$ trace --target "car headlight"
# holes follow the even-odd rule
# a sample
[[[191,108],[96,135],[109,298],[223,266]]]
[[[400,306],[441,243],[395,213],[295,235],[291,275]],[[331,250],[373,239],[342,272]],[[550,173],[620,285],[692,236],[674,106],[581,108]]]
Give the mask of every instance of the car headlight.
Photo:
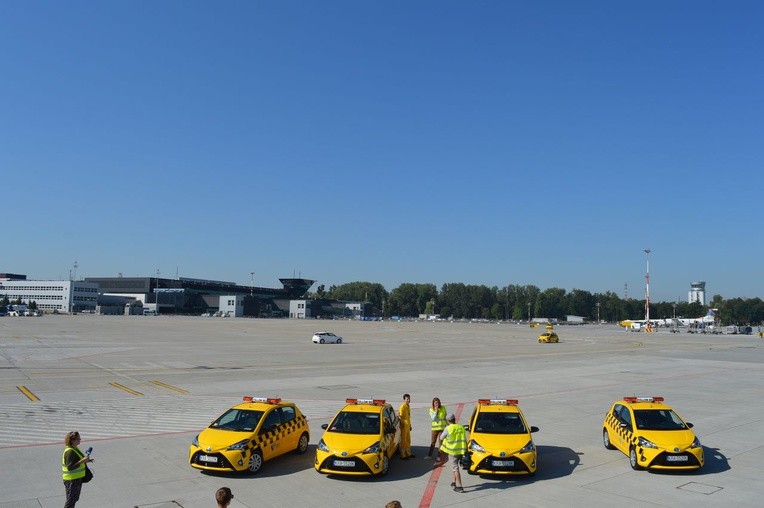
[[[648,448],[657,449],[658,447],[657,445],[650,441],[642,437],[638,437],[638,445],[644,448]]]
[[[531,440],[518,452],[521,453],[532,453],[535,449],[533,441]]]
[[[470,440],[469,446],[469,450],[481,453],[485,453],[485,449],[479,444],[474,440]]]
[[[362,453],[366,454],[377,453],[381,450],[380,442],[376,442],[376,443],[369,447],[365,449]]]
[[[249,439],[244,439],[227,447],[227,450],[243,450],[247,448],[249,443]]]
[[[192,445],[198,447],[199,447],[199,435],[197,435],[193,438],[192,443]]]
[[[321,439],[318,444],[317,449],[321,451],[328,452],[330,451],[328,447],[326,445],[323,439]]]
[[[701,443],[697,437],[696,436],[691,445],[691,448],[698,448],[702,447]]]

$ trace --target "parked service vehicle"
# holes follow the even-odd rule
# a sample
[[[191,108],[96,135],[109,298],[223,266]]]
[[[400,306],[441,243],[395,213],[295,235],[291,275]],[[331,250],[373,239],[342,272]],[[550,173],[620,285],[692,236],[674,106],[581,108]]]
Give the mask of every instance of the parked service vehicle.
[[[543,332],[538,338],[538,343],[558,343],[559,339],[558,335],[554,332],[550,331]]]
[[[330,332],[323,331],[321,332],[317,332],[313,335],[312,340],[313,343],[318,343],[322,344],[327,343],[333,343],[342,344],[342,337]]]
[[[400,421],[394,408],[383,399],[359,399],[346,399],[346,406],[341,409],[329,424],[321,425],[325,432],[318,444],[313,467],[320,473],[344,475],[369,476],[373,475],[384,476],[389,470],[390,461],[400,444]]]
[[[518,406],[518,401],[513,399],[479,399],[466,428],[469,432],[467,451],[462,460],[463,467],[471,474],[490,474],[535,476],[537,469],[537,450],[530,434],[539,431],[538,427],[529,426]]]
[[[189,450],[189,463],[194,468],[211,471],[248,471],[256,474],[261,468],[264,462],[289,452],[303,454],[308,450],[309,436],[309,427],[306,419],[296,405],[292,402],[283,401],[279,398],[243,397],[243,403],[234,406],[216,419],[204,430],[194,438]]]
[[[636,470],[645,469],[684,470],[701,468],[704,463],[703,449],[699,440],[691,430],[692,424],[684,421],[673,409],[664,403],[663,397],[625,397],[621,401],[616,401],[606,415],[602,430],[604,446],[609,449],[618,449],[629,457],[631,467]]]

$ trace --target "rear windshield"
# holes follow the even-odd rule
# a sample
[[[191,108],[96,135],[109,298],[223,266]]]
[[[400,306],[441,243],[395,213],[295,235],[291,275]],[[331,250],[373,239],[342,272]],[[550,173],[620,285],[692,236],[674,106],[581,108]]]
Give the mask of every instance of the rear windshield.
[[[234,409],[230,409],[222,415],[210,425],[210,428],[235,431],[243,431],[252,432],[257,426],[264,413],[264,411]]]
[[[370,413],[341,411],[331,423],[327,430],[333,432],[353,434],[380,434],[381,430],[380,413]]]

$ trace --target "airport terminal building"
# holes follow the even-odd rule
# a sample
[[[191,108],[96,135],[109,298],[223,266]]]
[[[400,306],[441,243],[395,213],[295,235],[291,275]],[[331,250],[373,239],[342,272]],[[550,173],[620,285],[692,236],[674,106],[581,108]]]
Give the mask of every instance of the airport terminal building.
[[[26,280],[26,275],[0,274],[0,298],[4,296],[11,302],[20,300],[27,305],[34,301],[40,311],[49,313],[56,312],[66,313],[88,311],[95,311],[98,298],[98,284],[84,281],[54,280]]]
[[[302,278],[280,278],[283,288],[266,288],[240,285],[230,282],[179,277],[174,279],[151,277],[87,277],[85,281],[96,284],[104,297],[123,297],[129,300],[140,301],[142,305],[154,308],[157,314],[174,314],[197,315],[220,308],[220,296],[229,296],[240,300],[241,315],[256,317],[285,317],[289,315],[289,300],[303,298],[316,281]]]

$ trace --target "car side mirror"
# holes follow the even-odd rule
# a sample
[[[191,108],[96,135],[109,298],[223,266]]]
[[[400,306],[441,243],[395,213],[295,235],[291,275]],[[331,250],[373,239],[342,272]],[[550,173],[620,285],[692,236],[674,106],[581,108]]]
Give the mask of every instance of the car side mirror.
[[[538,432],[540,430],[539,428],[535,426],[531,426],[530,432],[533,433]]]
[[[629,426],[630,425],[624,422],[620,422],[620,427],[623,428],[628,428]]]
[[[321,427],[324,431],[325,430],[327,429],[329,424],[327,423],[324,424],[322,424]]]
[[[688,422],[686,422],[687,427],[689,428],[693,428],[694,425],[692,423]]]
[[[464,425],[463,426],[465,431],[469,431],[470,430],[470,426],[466,424]]]

